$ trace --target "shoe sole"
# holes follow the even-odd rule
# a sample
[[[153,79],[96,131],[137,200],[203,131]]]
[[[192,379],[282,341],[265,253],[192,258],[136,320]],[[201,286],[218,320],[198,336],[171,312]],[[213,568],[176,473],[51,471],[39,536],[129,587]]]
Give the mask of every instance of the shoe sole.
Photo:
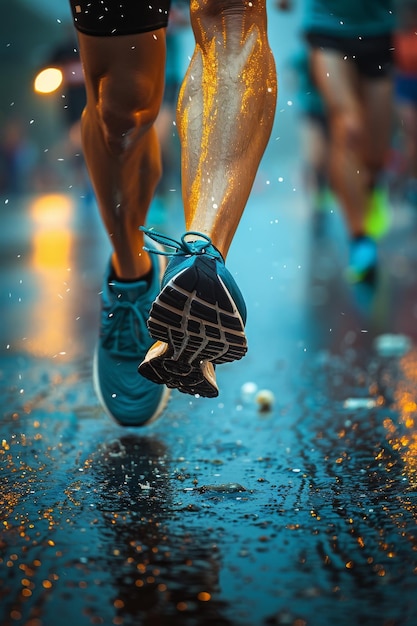
[[[193,264],[178,274],[166,285],[152,305],[148,322],[148,327],[151,337],[166,344],[154,357],[152,349],[139,367],[140,373],[154,382],[166,384],[170,388],[177,388],[181,392],[204,397],[216,397],[218,392],[213,369],[208,367],[208,362],[214,365],[241,359],[247,353],[247,344],[243,322],[231,295],[215,270],[216,260],[201,256],[196,258]]]

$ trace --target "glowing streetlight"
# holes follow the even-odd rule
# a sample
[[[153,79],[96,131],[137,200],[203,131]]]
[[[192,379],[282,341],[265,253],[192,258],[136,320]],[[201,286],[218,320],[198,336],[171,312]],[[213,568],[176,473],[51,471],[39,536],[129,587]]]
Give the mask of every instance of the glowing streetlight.
[[[61,70],[53,67],[48,67],[38,73],[34,81],[34,88],[37,93],[46,94],[52,93],[58,89],[62,83],[63,79],[63,75]]]

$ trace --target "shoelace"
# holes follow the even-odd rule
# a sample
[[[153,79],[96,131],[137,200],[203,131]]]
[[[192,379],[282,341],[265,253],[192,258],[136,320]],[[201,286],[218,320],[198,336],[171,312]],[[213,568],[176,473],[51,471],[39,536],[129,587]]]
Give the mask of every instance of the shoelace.
[[[117,300],[111,307],[108,313],[108,317],[111,321],[106,330],[103,340],[103,346],[108,350],[115,355],[119,354],[125,356],[137,356],[137,352],[143,351],[144,347],[140,340],[148,336],[145,314],[136,306],[134,302]],[[126,345],[136,344],[137,350],[126,351]]]
[[[211,238],[205,234],[197,231],[188,231],[183,234],[180,241],[179,241],[164,234],[155,232],[153,229],[148,229],[142,226],[141,225],[140,230],[153,240],[158,243],[174,250],[170,252],[144,246],[144,250],[150,253],[155,253],[165,256],[186,255],[190,256],[195,255],[208,255],[216,259],[222,259],[222,255],[215,247],[212,243]],[[184,238],[189,236],[196,236],[203,239],[207,242],[207,246],[202,246],[201,248],[197,248],[189,244],[194,244],[197,242],[187,242]],[[201,241],[201,239],[196,241]]]

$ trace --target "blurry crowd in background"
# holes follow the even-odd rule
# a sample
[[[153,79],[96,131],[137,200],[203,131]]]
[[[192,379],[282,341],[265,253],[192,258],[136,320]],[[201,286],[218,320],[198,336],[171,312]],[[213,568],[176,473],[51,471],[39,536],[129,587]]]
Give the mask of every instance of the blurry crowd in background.
[[[29,134],[27,122],[11,111],[0,119],[0,194],[33,193],[74,188],[89,201],[93,198],[86,173],[81,148],[80,119],[85,101],[84,87],[75,34],[70,24],[63,40],[49,51],[32,77],[39,99],[50,100],[58,111],[61,131],[58,141],[45,151]],[[392,69],[393,107],[391,142],[386,155],[385,176],[387,190],[391,197],[417,208],[417,0],[397,0],[396,5],[396,26],[394,36],[394,64]],[[293,57],[280,81],[291,83],[299,114],[300,144],[304,160],[304,186],[310,195],[313,208],[319,212],[324,209],[331,196],[328,173],[329,133],[325,107],[311,75],[308,49],[300,35],[299,52]],[[158,128],[163,152],[164,172],[158,192],[162,196],[172,187],[179,187],[179,171],[178,162],[179,146],[175,125],[175,106],[183,71],[181,63],[181,33],[189,27],[187,0],[174,0],[168,38],[166,85],[165,97],[158,121]],[[60,77],[56,86],[48,86],[48,81],[53,79],[43,71],[51,68],[60,70]],[[276,0],[275,10],[289,9],[286,0]],[[39,82],[42,71],[45,84]]]

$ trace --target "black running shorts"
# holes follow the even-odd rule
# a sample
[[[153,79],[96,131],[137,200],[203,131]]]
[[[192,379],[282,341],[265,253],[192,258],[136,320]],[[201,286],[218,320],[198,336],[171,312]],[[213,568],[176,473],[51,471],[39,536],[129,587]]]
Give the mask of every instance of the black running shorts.
[[[111,36],[135,34],[156,30],[167,26],[170,6],[170,0],[70,0],[71,7],[75,28],[81,32],[92,36]]]
[[[338,51],[345,57],[354,62],[360,74],[370,79],[383,78],[389,75],[392,69],[393,61],[393,50],[392,39],[389,34],[380,36],[354,38],[342,37],[337,37],[325,34],[307,32],[306,37],[307,41],[312,48],[318,48]]]

